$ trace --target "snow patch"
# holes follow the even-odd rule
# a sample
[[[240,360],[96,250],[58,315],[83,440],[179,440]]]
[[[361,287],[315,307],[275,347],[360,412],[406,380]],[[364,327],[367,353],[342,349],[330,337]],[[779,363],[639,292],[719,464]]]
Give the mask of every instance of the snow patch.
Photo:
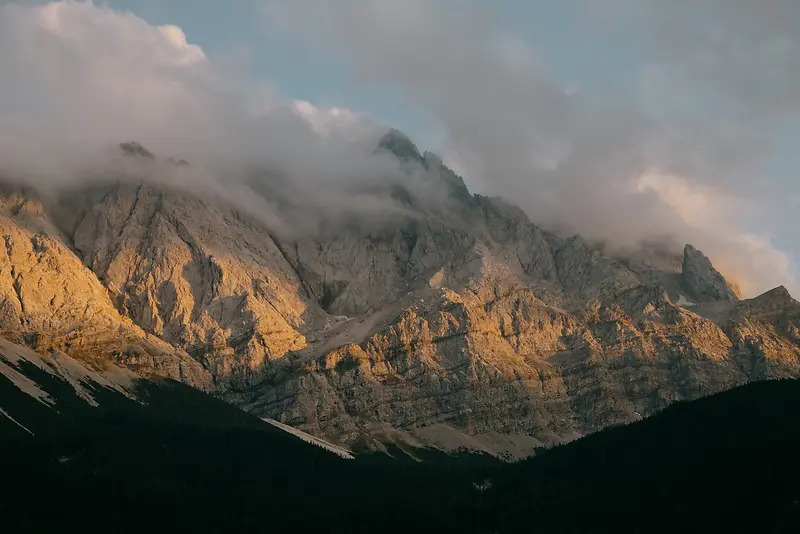
[[[262,420],[301,439],[306,442],[322,448],[345,459],[353,459],[355,458],[351,451],[322,440],[300,430],[272,419],[266,418],[262,418]]]
[[[7,364],[5,359],[0,354],[0,373],[13,383],[18,389],[32,397],[46,406],[51,407],[55,405],[55,401],[48,393],[43,390],[32,380],[21,373],[16,369]]]
[[[34,382],[20,372],[22,362],[30,364],[54,377],[67,382],[71,385],[77,396],[93,407],[99,406],[90,392],[99,385],[117,392],[133,400],[137,400],[134,394],[137,375],[129,371],[110,364],[98,371],[92,370],[82,363],[62,353],[56,353],[45,356],[41,355],[30,349],[0,338],[0,372],[8,378],[21,390],[48,405],[54,405],[55,401]]]
[[[688,300],[684,295],[680,294],[677,302],[676,303],[677,306],[696,306],[697,304],[693,302]]]
[[[136,400],[133,391],[135,380],[133,373],[114,366],[110,366],[100,372],[92,370],[70,357],[61,353],[54,353],[50,359],[49,363],[63,379],[70,383],[78,396],[92,406],[99,406],[87,388],[94,389],[94,385],[99,385],[117,392],[131,399]]]
[[[6,417],[18,426],[33,436],[34,434],[33,432],[23,425],[14,419],[11,415],[6,412],[1,408],[0,409],[0,414],[4,415]]]

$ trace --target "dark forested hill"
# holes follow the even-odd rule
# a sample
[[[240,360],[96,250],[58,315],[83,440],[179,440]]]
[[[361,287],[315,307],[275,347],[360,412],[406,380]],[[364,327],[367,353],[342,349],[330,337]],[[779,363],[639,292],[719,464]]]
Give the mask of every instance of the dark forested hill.
[[[199,391],[166,378],[141,379],[103,362],[102,370],[64,356],[41,356],[4,340],[0,344],[0,530],[4,532],[288,532],[397,532],[417,528],[449,530],[455,518],[466,527],[471,523],[467,507],[476,491],[472,482],[484,480],[500,463],[490,456],[462,457],[415,449],[413,458],[399,449],[344,458]]]
[[[498,532],[800,532],[800,381],[784,380],[751,384],[695,401],[675,404],[656,416],[628,426],[607,430],[552,450],[503,471],[486,505],[490,526]]]
[[[93,370],[71,359],[40,357],[23,350],[9,357],[13,345],[4,346],[0,384],[0,510],[4,532],[155,532],[688,532],[796,532],[800,527],[800,427],[796,424],[800,403],[800,382],[791,380],[756,383],[692,402],[679,403],[640,423],[609,429],[515,464],[502,464],[485,455],[454,456],[423,449],[357,454],[354,459],[342,458],[203,393],[174,381],[161,379],[126,382],[115,369]]]

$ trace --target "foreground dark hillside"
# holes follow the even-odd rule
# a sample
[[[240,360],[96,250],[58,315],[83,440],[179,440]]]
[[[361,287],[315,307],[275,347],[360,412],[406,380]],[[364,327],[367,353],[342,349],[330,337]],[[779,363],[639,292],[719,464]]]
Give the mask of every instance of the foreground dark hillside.
[[[475,492],[472,480],[481,480],[500,463],[488,457],[476,456],[465,459],[432,452],[414,451],[419,463],[398,449],[391,455],[362,455],[351,461],[316,447],[214,398],[171,380],[140,381],[137,396],[145,405],[109,392],[93,391],[100,405],[94,409],[75,397],[69,385],[27,366],[24,372],[54,396],[58,413],[19,391],[0,375],[0,406],[13,408],[16,418],[36,429],[33,437],[8,420],[0,417],[0,512],[2,532],[155,532],[283,532],[287,531],[376,532],[406,531],[421,525],[439,530],[450,528],[454,517],[468,517],[457,511]]]
[[[692,402],[678,403],[645,421],[593,435],[506,469],[497,481],[489,502],[484,503],[493,529],[502,532],[800,532],[800,382],[793,380],[755,383]]]
[[[0,441],[0,510],[4,532],[78,531],[85,532],[487,532],[800,532],[800,431],[796,415],[800,409],[800,383],[792,380],[755,383],[690,403],[680,403],[645,421],[601,432],[520,463],[503,465],[483,456],[457,457],[414,451],[421,462],[396,449],[393,456],[364,453],[349,461],[306,443],[209,396],[172,381],[141,381],[137,397],[147,404],[95,390],[99,406],[91,409],[70,400],[69,386],[26,367],[25,372],[53,396],[61,415],[47,419],[47,408],[0,379],[0,404],[24,420],[48,422],[35,429],[35,436],[0,425],[6,432]],[[475,488],[489,479],[490,489]]]

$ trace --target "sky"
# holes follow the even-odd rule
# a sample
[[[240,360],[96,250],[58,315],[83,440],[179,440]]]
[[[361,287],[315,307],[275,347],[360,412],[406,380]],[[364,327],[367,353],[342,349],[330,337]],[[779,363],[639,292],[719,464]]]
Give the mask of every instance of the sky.
[[[16,170],[55,175],[67,161],[118,135],[181,156],[213,160],[216,169],[244,160],[269,159],[324,200],[342,196],[349,186],[389,173],[385,162],[368,161],[357,148],[379,125],[399,128],[424,149],[431,149],[463,176],[473,192],[505,196],[524,208],[534,222],[627,248],[644,239],[665,237],[699,246],[749,297],[783,283],[797,295],[800,252],[800,155],[800,13],[795,0],[491,0],[110,0],[103,2],[0,0],[0,69],[13,75],[0,78],[0,155]]]

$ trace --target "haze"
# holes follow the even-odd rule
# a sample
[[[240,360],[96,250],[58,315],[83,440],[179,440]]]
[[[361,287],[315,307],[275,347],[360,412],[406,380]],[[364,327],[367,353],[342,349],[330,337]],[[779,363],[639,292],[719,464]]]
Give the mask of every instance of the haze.
[[[390,158],[372,154],[378,138],[390,126],[399,127],[424,149],[431,149],[462,174],[473,192],[507,197],[524,208],[535,223],[567,233],[579,233],[623,250],[649,238],[697,245],[749,296],[781,284],[797,291],[797,207],[800,197],[797,159],[788,140],[800,138],[800,15],[794,0],[568,0],[562,3],[464,0],[337,0],[264,0],[242,3],[126,1],[107,2],[5,2],[0,11],[0,174],[45,188],[70,185],[85,178],[120,141],[136,140],[158,155],[187,159],[193,166],[178,178],[185,187],[220,194],[254,212],[267,213],[247,192],[254,168],[286,178],[307,209],[386,211],[370,195],[353,196],[366,184],[379,182],[400,171]]]

